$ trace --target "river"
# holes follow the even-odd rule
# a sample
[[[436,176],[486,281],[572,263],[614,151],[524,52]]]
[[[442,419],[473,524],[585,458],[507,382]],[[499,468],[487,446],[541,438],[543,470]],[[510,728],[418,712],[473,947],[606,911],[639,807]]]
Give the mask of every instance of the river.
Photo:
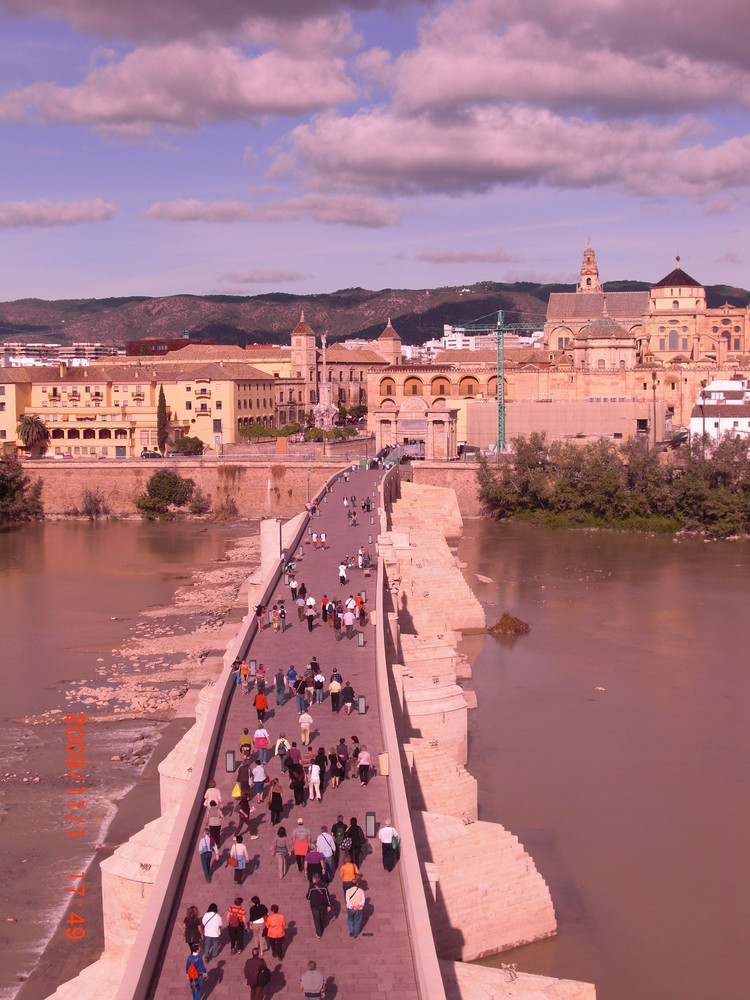
[[[62,522],[33,525],[0,532],[0,606],[2,610],[2,725],[0,729],[0,830],[3,846],[3,961],[0,965],[0,998],[13,997],[20,979],[29,973],[70,898],[65,876],[84,869],[104,835],[119,800],[141,773],[136,760],[112,761],[136,743],[150,748],[157,744],[165,724],[161,721],[91,721],[92,708],[82,694],[94,684],[101,691],[119,658],[120,645],[138,635],[160,634],[164,642],[177,644],[188,629],[205,626],[207,615],[187,606],[178,617],[148,618],[172,602],[178,588],[190,586],[195,571],[223,561],[228,547],[249,531],[180,523]],[[65,791],[74,783],[66,776],[65,714],[86,714],[83,742],[85,793],[73,796]],[[80,816],[85,817],[85,835],[68,835]],[[43,724],[29,725],[30,717],[47,716]],[[122,691],[114,683],[111,708]],[[84,803],[77,811],[67,805],[71,800]],[[222,599],[217,595],[212,602],[217,609]],[[145,657],[137,669],[148,670]],[[169,668],[168,656],[159,660]]]
[[[750,854],[748,850],[750,761],[750,696],[743,609],[750,600],[750,545],[597,532],[562,532],[469,519],[458,551],[470,583],[485,606],[489,624],[507,610],[531,624],[531,634],[517,639],[469,638],[464,647],[473,657],[478,709],[471,715],[469,768],[479,781],[480,818],[502,823],[520,837],[549,885],[560,926],[557,937],[486,962],[515,961],[523,971],[595,982],[598,1000],[705,1000],[709,997],[740,1000],[750,994],[750,952],[744,939],[750,922]]]

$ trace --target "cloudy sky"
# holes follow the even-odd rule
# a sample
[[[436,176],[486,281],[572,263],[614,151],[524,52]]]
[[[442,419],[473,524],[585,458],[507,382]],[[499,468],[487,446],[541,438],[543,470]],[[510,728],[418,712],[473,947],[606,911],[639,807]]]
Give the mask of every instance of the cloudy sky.
[[[750,287],[750,54],[747,0],[718,0],[711,5],[663,0],[419,0],[220,0],[0,0],[0,300],[140,294],[322,292],[350,286],[429,287],[486,280],[575,280],[588,236],[596,249],[602,278],[656,280],[672,269],[676,253],[695,279]]]

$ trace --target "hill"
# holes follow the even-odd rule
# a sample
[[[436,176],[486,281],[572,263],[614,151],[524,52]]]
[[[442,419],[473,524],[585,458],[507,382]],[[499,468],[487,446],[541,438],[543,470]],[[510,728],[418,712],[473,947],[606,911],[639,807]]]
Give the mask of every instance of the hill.
[[[431,289],[384,289],[373,291],[357,287],[306,296],[277,293],[254,296],[190,295],[47,301],[34,298],[0,303],[0,339],[30,341],[123,343],[149,336],[172,338],[188,332],[192,338],[209,337],[226,344],[286,343],[302,312],[317,334],[327,332],[331,340],[353,337],[375,338],[381,333],[389,317],[405,344],[411,344],[442,336],[444,323],[459,325],[504,309],[510,322],[527,322],[532,329],[541,327],[551,291],[574,291],[575,285],[543,285],[527,282],[508,284],[483,282],[468,286],[448,286]],[[749,291],[717,285],[707,289],[708,306],[721,305],[725,300],[742,307],[750,302]],[[605,290],[631,290],[650,287],[639,281],[606,282]]]

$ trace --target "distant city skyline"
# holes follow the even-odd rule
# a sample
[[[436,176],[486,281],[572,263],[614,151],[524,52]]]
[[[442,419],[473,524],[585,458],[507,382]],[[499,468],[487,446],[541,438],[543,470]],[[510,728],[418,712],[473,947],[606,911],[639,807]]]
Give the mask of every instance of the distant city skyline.
[[[0,0],[0,140],[3,148],[0,197],[0,300],[189,294],[323,293],[350,286],[426,288],[483,281],[576,281],[589,236],[596,252],[602,281],[629,279],[654,282],[672,270],[678,253],[684,269],[702,283],[750,286],[750,57],[741,27],[747,15],[739,0],[722,0],[708,9],[625,0],[605,4],[544,0],[518,5],[508,0],[349,0],[259,0],[251,6],[234,0],[216,6],[197,0],[162,0],[156,5],[83,0]]]

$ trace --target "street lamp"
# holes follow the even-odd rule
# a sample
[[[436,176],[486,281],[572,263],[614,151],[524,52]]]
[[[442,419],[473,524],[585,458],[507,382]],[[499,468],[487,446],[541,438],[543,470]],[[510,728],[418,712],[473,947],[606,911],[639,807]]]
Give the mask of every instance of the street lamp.
[[[700,398],[701,400],[702,424],[702,437],[701,441],[702,447],[702,459],[705,459],[705,436],[706,432],[705,427],[705,389],[707,385],[707,379],[700,380],[701,390]]]

